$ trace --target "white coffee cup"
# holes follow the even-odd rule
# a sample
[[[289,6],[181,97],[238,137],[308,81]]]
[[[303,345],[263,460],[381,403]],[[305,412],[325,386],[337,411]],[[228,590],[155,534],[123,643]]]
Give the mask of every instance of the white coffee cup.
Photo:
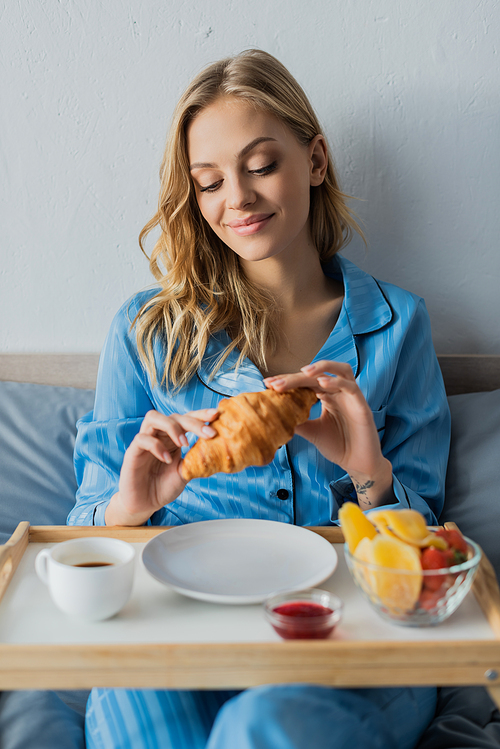
[[[134,547],[129,543],[121,540],[107,537],[83,537],[59,543],[51,548],[41,550],[35,559],[35,568],[39,577],[48,587],[52,599],[59,609],[67,614],[90,621],[97,621],[109,618],[122,609],[130,597],[134,574],[135,552]]]

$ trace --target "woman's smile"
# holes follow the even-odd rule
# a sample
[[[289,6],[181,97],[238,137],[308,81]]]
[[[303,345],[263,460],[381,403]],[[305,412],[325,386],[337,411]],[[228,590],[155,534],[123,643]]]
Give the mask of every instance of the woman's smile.
[[[256,214],[245,219],[239,219],[232,221],[227,224],[238,236],[246,236],[255,234],[268,225],[274,215],[273,212],[269,214]]]

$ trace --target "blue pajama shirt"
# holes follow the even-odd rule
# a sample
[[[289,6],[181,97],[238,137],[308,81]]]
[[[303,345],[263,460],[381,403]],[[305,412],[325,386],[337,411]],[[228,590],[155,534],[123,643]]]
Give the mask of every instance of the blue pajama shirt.
[[[424,301],[416,295],[372,277],[338,254],[323,267],[326,274],[343,282],[345,296],[337,323],[313,361],[325,359],[350,363],[359,386],[371,408],[380,438],[382,451],[393,466],[394,507],[411,507],[423,513],[430,524],[435,524],[443,507],[445,475],[450,441],[450,418],[442,377],[432,343],[430,324]],[[266,389],[259,369],[247,358],[235,372],[236,351],[230,355],[214,377],[210,376],[214,365],[230,339],[224,331],[212,336],[199,371],[181,391],[173,395],[161,384],[163,353],[161,343],[154,348],[158,380],[155,386],[140,361],[131,322],[142,305],[156,293],[153,289],[135,295],[116,314],[101,355],[94,409],[79,421],[75,453],[75,469],[79,486],[76,503],[67,520],[70,525],[105,525],[104,516],[108,502],[118,489],[119,475],[125,450],[139,430],[145,414],[153,408],[166,414],[216,407],[222,398]],[[150,523],[154,525],[174,525],[219,518],[261,518],[306,526],[336,524],[339,506],[356,496],[351,480],[341,468],[325,459],[312,444],[297,435],[286,445],[280,448],[269,466],[247,468],[238,474],[217,474],[208,478],[191,480],[176,500],[152,515]],[[117,690],[94,690],[90,703],[88,734],[98,736],[96,715],[115,724],[121,709],[119,700],[109,698]],[[204,741],[173,739],[164,737],[166,747],[205,747]],[[125,690],[120,697],[140,695],[141,715],[146,708],[143,703],[148,692]],[[149,743],[119,743],[115,746],[155,747],[158,736]],[[310,418],[318,418],[321,406],[318,402],[311,410]],[[178,700],[175,692],[162,692],[162,699]],[[329,690],[332,694],[353,693],[360,690]],[[91,747],[100,747],[98,738],[89,740]],[[213,747],[226,747],[223,739]],[[188,433],[190,445],[197,438]],[[208,715],[206,704],[199,714]],[[426,689],[414,693],[429,695]],[[222,716],[232,712],[224,707]],[[141,736],[148,733],[143,726]]]
[[[346,362],[352,366],[358,384],[372,410],[380,437],[382,450],[393,466],[394,491],[399,504],[390,507],[411,507],[423,512],[430,523],[435,523],[444,503],[444,482],[450,439],[449,412],[441,374],[432,343],[429,318],[423,300],[391,284],[379,282],[342,257],[336,256],[325,268],[326,273],[344,282],[345,297],[337,324],[313,361],[324,359]],[[94,410],[79,421],[75,455],[75,469],[79,486],[77,501],[67,520],[72,525],[105,525],[104,514],[109,500],[118,489],[119,475],[125,450],[139,430],[145,414],[152,408],[166,414],[216,407],[222,398],[265,389],[262,374],[248,358],[235,373],[237,353],[233,353],[211,380],[210,371],[229,339],[224,331],[212,337],[199,371],[179,393],[171,396],[163,385],[153,386],[139,359],[134,333],[129,325],[144,302],[154,294],[152,290],[136,295],[121,308],[113,322],[101,356]],[[340,467],[328,461],[306,440],[297,436],[278,450],[272,463],[263,467],[251,467],[239,473],[192,480],[177,499],[151,516],[152,525],[174,525],[219,518],[259,518],[303,525],[331,525],[336,521],[339,508],[346,499],[357,499],[350,478]],[[156,347],[158,379],[161,383],[161,347]],[[321,406],[318,402],[311,410],[310,419],[319,416]],[[190,444],[197,438],[188,433]]]

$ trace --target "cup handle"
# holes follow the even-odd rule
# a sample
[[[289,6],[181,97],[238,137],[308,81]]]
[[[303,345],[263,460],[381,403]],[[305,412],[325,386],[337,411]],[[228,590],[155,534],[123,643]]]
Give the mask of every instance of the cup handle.
[[[50,553],[48,549],[42,549],[38,554],[35,560],[35,569],[38,576],[42,582],[46,585],[48,585],[48,572],[47,567],[49,555]]]

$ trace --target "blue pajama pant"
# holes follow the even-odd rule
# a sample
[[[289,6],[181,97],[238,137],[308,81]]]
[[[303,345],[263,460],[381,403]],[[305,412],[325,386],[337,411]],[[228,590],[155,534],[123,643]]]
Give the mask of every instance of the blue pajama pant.
[[[86,721],[87,749],[370,749],[414,749],[421,735],[434,716],[436,704],[436,689],[428,687],[410,688],[345,689],[300,684],[259,686],[245,691],[194,691],[94,689],[89,698]]]

